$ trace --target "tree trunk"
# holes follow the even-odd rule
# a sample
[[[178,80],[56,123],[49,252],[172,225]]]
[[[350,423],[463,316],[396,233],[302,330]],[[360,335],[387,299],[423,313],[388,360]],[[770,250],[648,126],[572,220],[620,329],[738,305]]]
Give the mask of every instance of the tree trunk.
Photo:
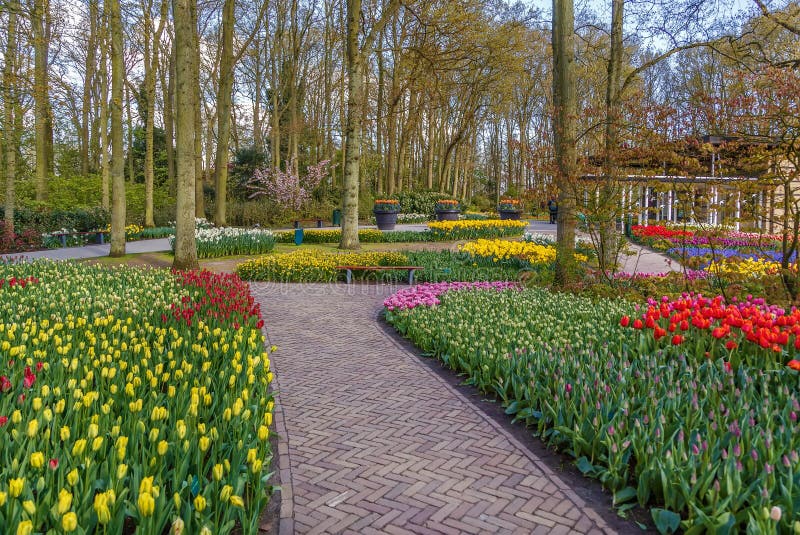
[[[89,162],[89,139],[90,125],[91,91],[94,81],[94,73],[96,61],[95,55],[97,46],[96,32],[97,33],[96,23],[98,8],[97,0],[89,0],[89,34],[87,44],[82,104],[81,115],[81,144],[80,148],[81,172],[84,177],[89,173],[90,169]]]
[[[161,83],[163,94],[163,117],[165,134],[168,181],[171,188],[175,186],[175,160],[174,137],[174,122],[173,111],[175,75],[174,77],[175,63],[174,45],[173,43],[166,68],[161,70]]]
[[[101,56],[99,69],[100,87],[100,160],[101,174],[102,206],[105,210],[109,210],[111,205],[110,194],[110,172],[108,152],[108,128],[109,90],[107,66],[108,57],[107,52],[108,47],[107,38],[107,28],[108,26],[107,15],[104,14],[101,26]]]
[[[215,190],[216,197],[214,222],[219,226],[226,225],[226,212],[228,165],[231,122],[231,115],[233,76],[233,27],[235,14],[234,9],[235,4],[234,0],[225,0],[222,15],[222,37],[217,101],[218,109],[217,117],[218,123],[218,134],[215,164]]]
[[[348,78],[347,115],[345,130],[346,155],[343,179],[343,197],[342,202],[343,210],[340,249],[356,249],[360,248],[358,233],[358,214],[359,180],[361,149],[361,137],[363,105],[363,81],[364,57],[358,43],[360,30],[361,0],[347,0],[346,55],[346,61]]]
[[[19,9],[18,0],[11,0],[8,7],[9,9],[7,23],[7,42],[3,75],[3,99],[4,103],[3,126],[3,145],[5,153],[5,190],[4,211],[5,231],[9,236],[14,234],[15,188],[16,172],[16,158],[18,147],[18,140],[15,125],[15,114],[19,113],[17,102],[16,58],[17,54],[16,33],[17,13]]]
[[[558,192],[557,241],[556,247],[555,280],[556,286],[565,286],[575,275],[574,243],[575,235],[574,201],[573,188],[577,173],[576,136],[576,103],[574,65],[574,0],[553,0],[553,18],[552,41],[554,65],[553,72],[553,97],[554,107],[553,130],[555,154],[557,167],[555,179]]]
[[[202,133],[201,95],[199,71],[200,59],[199,37],[197,32],[192,33],[195,56],[193,60],[193,82],[192,82],[194,94],[194,128],[195,172],[194,178],[195,182],[195,217],[200,218],[205,218],[205,198],[204,194],[205,176],[203,168],[202,139],[201,131]],[[192,27],[197,28],[198,26],[196,2],[193,2],[191,7],[192,13]],[[207,144],[209,155],[211,154],[211,145],[210,142]],[[210,127],[207,135],[211,136]],[[207,173],[210,166],[206,166]]]
[[[144,122],[145,122],[145,147],[144,170],[145,199],[144,208],[144,226],[148,228],[154,227],[153,214],[154,151],[154,124],[155,108],[154,104],[155,88],[155,76],[153,72],[154,61],[151,61],[151,54],[156,56],[160,45],[152,40],[152,18],[151,14],[152,0],[143,3],[143,35],[144,53],[143,57],[144,71],[144,99],[146,103]],[[132,147],[128,147],[131,152]]]
[[[127,155],[128,175],[130,181],[134,182],[134,162],[133,158],[134,154],[132,149],[133,147],[133,130],[132,107],[131,85],[126,83],[125,90],[127,113],[127,132],[128,144],[127,142],[128,151]]]
[[[33,16],[31,20],[34,44],[34,87],[33,91],[35,120],[35,148],[36,152],[35,177],[35,200],[40,201],[46,201],[47,197],[48,161],[48,123],[49,105],[48,74],[47,70],[49,43],[45,36],[46,28],[47,10],[49,10],[48,0],[34,0]]]
[[[196,0],[172,0],[173,22],[175,27],[176,81],[176,144],[177,188],[175,254],[172,268],[176,270],[196,269],[198,265],[195,237],[195,169],[194,138],[195,116],[194,107],[198,104],[195,100],[194,81],[195,62],[197,57],[197,27],[192,24],[193,17],[192,10],[196,8]]]
[[[615,268],[618,249],[618,238],[615,228],[615,220],[620,211],[616,183],[616,153],[618,149],[620,110],[620,90],[623,54],[623,28],[624,0],[612,0],[612,17],[610,51],[606,92],[605,155],[604,162],[604,174],[599,204],[596,208],[598,217],[598,259],[600,273],[607,273]]]
[[[125,252],[126,197],[125,192],[124,159],[122,110],[124,75],[124,60],[123,33],[120,9],[120,0],[110,0],[108,4],[110,12],[112,80],[111,102],[112,184],[112,211],[110,256],[115,257],[123,256]]]

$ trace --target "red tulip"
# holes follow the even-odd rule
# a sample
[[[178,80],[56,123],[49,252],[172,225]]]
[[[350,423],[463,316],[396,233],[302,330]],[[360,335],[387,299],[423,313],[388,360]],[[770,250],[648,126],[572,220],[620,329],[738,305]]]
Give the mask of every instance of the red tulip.
[[[794,370],[800,371],[800,360],[795,359],[791,359],[787,364],[788,367]]]
[[[672,344],[678,346],[676,345],[680,345],[683,341],[683,337],[681,335],[677,335],[677,334],[672,337]]]
[[[643,328],[643,324],[640,318],[633,321],[633,328],[637,329],[641,329]]]
[[[628,327],[630,323],[630,317],[626,315],[627,316],[623,316],[620,321],[620,325],[623,327]]]

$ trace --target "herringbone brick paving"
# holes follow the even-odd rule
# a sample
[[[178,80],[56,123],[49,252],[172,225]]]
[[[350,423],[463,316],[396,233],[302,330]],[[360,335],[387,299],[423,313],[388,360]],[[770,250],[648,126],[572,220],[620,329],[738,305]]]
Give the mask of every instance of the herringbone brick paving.
[[[615,533],[598,512],[585,504],[547,465],[394,340],[377,324],[382,301],[394,288],[382,285],[282,285],[259,283],[251,286],[261,304],[272,342],[280,348],[272,357],[278,390],[276,418],[281,486],[280,533],[450,534],[455,533]]]

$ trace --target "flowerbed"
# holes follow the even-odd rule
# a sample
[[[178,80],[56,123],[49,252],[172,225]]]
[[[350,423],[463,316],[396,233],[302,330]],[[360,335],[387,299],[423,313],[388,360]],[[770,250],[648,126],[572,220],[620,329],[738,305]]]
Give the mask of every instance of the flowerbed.
[[[392,252],[344,253],[333,253],[310,249],[304,249],[293,252],[266,256],[251,260],[237,266],[237,274],[246,280],[261,281],[304,282],[332,282],[344,277],[344,272],[336,269],[336,266],[350,265],[363,266],[375,266],[408,265],[408,258],[404,254]],[[357,272],[356,276],[363,276]]]
[[[742,302],[734,299],[732,303],[726,303],[723,297],[706,298],[701,295],[684,294],[680,299],[671,300],[664,296],[660,302],[653,299],[649,301],[647,310],[638,318],[632,320],[629,316],[624,316],[621,321],[622,326],[651,332],[642,339],[647,345],[645,351],[650,352],[671,346],[691,345],[691,356],[714,359],[722,358],[736,369],[743,361],[750,367],[772,369],[786,365],[800,354],[800,310],[792,309],[788,311],[751,296]],[[684,353],[686,348],[681,348],[677,353]]]
[[[522,260],[532,265],[539,264],[548,264],[554,262],[556,257],[556,250],[554,245],[544,245],[531,241],[511,241],[499,239],[480,239],[460,246],[459,250],[469,253],[474,256],[494,262],[501,262],[513,260]],[[585,262],[589,259],[583,254],[576,253],[575,258],[579,261]]]
[[[0,277],[28,283],[0,286],[0,461],[0,533],[129,533],[161,535],[172,525],[173,532],[200,533],[228,533],[238,524],[244,533],[256,533],[260,514],[267,502],[267,470],[272,456],[268,439],[273,405],[268,386],[272,377],[260,327],[264,324],[247,286],[235,276],[118,268],[113,270],[72,263],[39,262],[28,264],[0,264]]]
[[[509,289],[521,289],[517,282],[500,281],[493,282],[447,282],[422,284],[398,291],[384,301],[384,305],[388,311],[413,309],[417,306],[434,306],[440,303],[438,296],[446,292],[469,290],[486,290],[491,289],[499,291]]]
[[[528,224],[526,221],[502,220],[493,220],[468,220],[429,222],[428,226],[432,234],[436,239],[449,240],[459,240],[485,238],[495,238],[515,236],[522,236]]]
[[[275,243],[275,237],[271,231],[266,229],[248,229],[228,227],[196,228],[195,235],[198,258],[212,258],[221,256],[263,254],[273,250]],[[175,239],[173,235],[170,239],[170,246],[173,252]]]
[[[525,221],[475,220],[462,220],[460,221],[428,222],[429,230],[421,231],[382,231],[375,229],[359,229],[358,233],[360,242],[365,243],[427,242],[464,240],[469,239],[521,236],[527,225]],[[303,243],[338,243],[341,239],[341,229],[306,229],[304,233]],[[292,243],[294,239],[294,231],[279,231],[275,233],[275,238],[278,243]]]
[[[787,367],[768,369],[743,358],[740,366],[727,366],[724,359],[705,358],[703,347],[695,349],[695,335],[706,336],[701,329],[687,330],[681,345],[665,350],[666,336],[658,349],[650,345],[654,335],[620,325],[619,317],[633,314],[633,305],[612,300],[602,302],[535,289],[519,291],[446,292],[437,296],[438,305],[385,310],[387,320],[424,351],[434,354],[484,392],[495,394],[517,420],[523,421],[547,443],[573,456],[580,471],[597,478],[614,493],[615,505],[623,512],[637,503],[650,508],[657,528],[665,534],[680,529],[688,533],[713,532],[789,533],[800,529],[798,504],[800,500],[800,434],[798,428],[800,373]],[[754,301],[744,307],[756,307],[767,317],[769,307]]]

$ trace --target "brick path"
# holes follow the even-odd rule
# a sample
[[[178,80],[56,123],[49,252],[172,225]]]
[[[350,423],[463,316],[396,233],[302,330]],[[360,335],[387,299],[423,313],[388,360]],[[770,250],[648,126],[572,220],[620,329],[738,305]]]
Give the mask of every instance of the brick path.
[[[282,487],[280,533],[536,533],[615,533],[598,512],[585,504],[549,467],[382,330],[377,318],[383,300],[393,289],[378,285],[284,285],[257,283],[251,287],[261,303],[272,344],[279,347],[272,360],[279,392],[275,420],[280,437],[278,458]]]

